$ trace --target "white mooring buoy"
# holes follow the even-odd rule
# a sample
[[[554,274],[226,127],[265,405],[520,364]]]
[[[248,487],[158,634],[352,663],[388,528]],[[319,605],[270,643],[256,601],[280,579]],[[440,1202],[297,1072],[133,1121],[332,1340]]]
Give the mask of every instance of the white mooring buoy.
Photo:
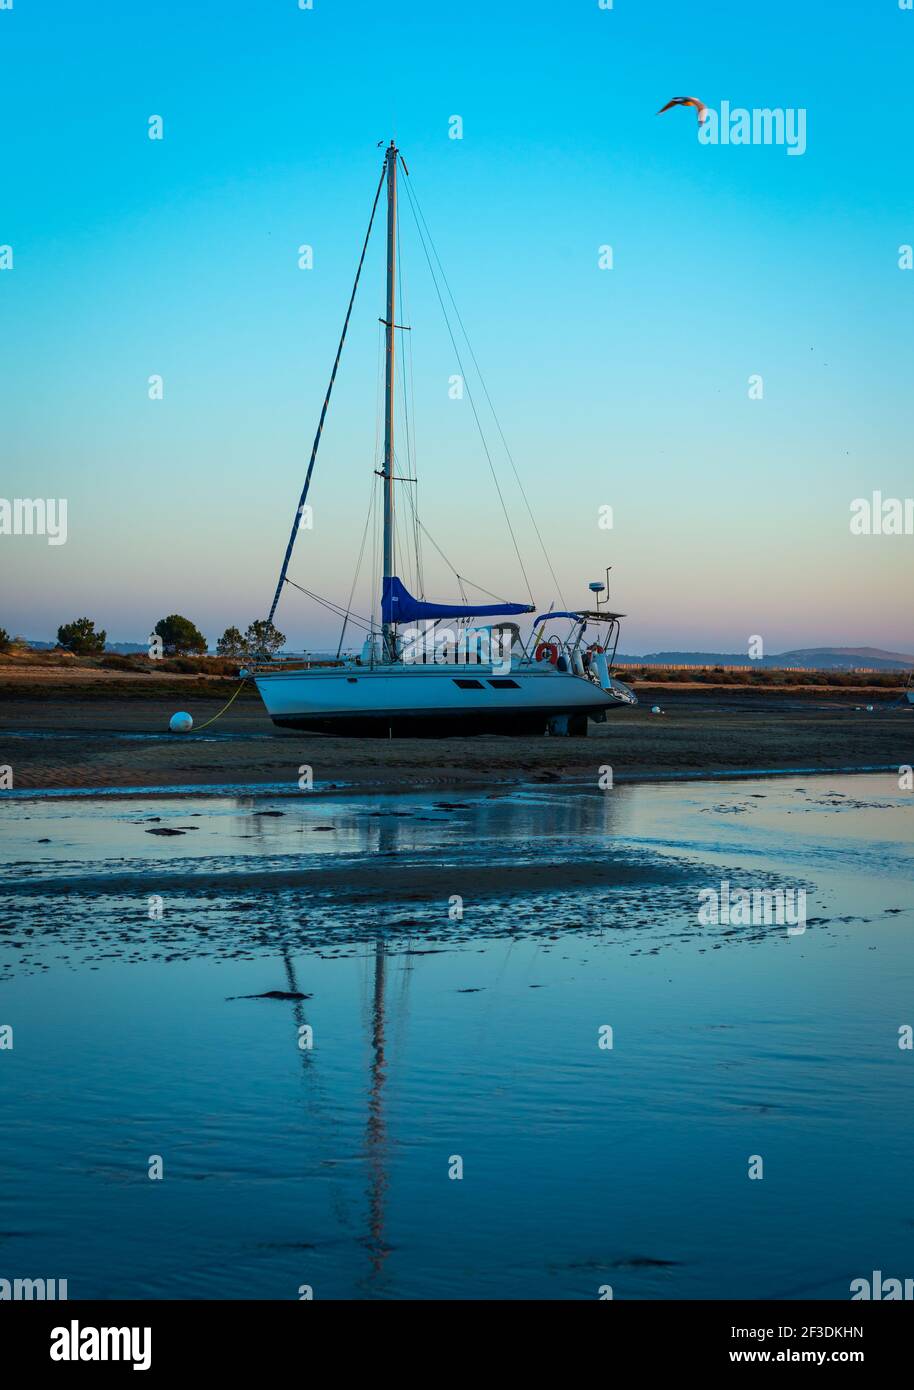
[[[171,718],[169,725],[170,731],[177,733],[187,733],[193,728],[193,720],[191,715],[186,712],[176,712]]]

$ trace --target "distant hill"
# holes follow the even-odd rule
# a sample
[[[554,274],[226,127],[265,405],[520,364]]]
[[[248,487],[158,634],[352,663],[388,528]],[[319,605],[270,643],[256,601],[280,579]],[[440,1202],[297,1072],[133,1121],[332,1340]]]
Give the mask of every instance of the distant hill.
[[[914,667],[914,656],[891,652],[871,647],[837,648],[827,647],[795,650],[766,656],[756,661],[750,661],[746,653],[730,653],[691,651],[665,651],[646,654],[642,656],[618,656],[618,661],[663,665],[751,666],[787,669],[794,667],[828,670],[851,670],[863,667],[878,670],[898,670]]]
[[[829,667],[880,666],[889,669],[905,668],[914,665],[914,656],[896,653],[870,647],[847,648],[802,649],[781,654],[780,660],[785,661],[789,659],[799,664],[822,664]]]
[[[105,652],[127,655],[138,653],[148,653],[148,643],[106,643]],[[33,641],[29,639],[25,639],[29,647],[36,651],[46,651],[55,649],[59,643],[43,641]]]
[[[914,655],[907,655],[876,648],[863,646],[798,649],[768,656],[752,662],[746,653],[729,653],[694,651],[663,651],[637,655],[618,655],[617,661],[638,664],[700,666],[753,666],[784,669],[797,668],[844,671],[865,668],[888,671],[914,668]],[[148,652],[148,643],[106,643],[106,652],[126,655]],[[28,645],[37,651],[53,650],[57,643],[28,640]],[[317,659],[335,656],[335,653],[310,653]]]

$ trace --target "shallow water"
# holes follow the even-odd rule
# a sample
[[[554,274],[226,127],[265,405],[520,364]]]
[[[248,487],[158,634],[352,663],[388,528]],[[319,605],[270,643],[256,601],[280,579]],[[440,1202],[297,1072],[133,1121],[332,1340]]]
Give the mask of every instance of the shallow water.
[[[911,1201],[913,1052],[898,1048],[898,1028],[912,1022],[914,797],[889,776],[803,778],[443,796],[204,796],[0,801],[4,887],[0,908],[0,1022],[14,1025],[14,1049],[0,1052],[0,1277],[68,1278],[70,1297],[296,1297],[309,1284],[317,1297],[595,1298],[608,1283],[617,1298],[846,1297],[852,1277],[914,1272],[914,1206]],[[699,893],[727,879],[735,886],[806,888],[808,927],[698,925]],[[747,1178],[750,1155],[764,1158],[764,1179]],[[150,1155],[162,1155],[164,1179],[147,1177]],[[613,1027],[613,1049],[598,1046],[602,1025]],[[302,994],[302,999],[251,998],[269,991]],[[299,1047],[303,1027],[313,1028],[313,1048]],[[448,1178],[459,1155],[464,1177]]]

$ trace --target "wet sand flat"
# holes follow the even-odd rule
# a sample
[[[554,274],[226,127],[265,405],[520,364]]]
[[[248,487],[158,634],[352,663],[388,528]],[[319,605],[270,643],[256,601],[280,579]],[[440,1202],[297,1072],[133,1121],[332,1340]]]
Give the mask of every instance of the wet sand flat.
[[[463,738],[428,740],[345,739],[274,729],[256,696],[243,696],[225,716],[202,733],[175,737],[166,731],[174,709],[188,707],[198,725],[217,712],[224,698],[119,697],[97,694],[80,698],[4,698],[0,706],[0,762],[13,767],[14,789],[218,787],[228,785],[297,787],[301,766],[310,766],[316,786],[374,786],[381,790],[476,787],[542,781],[596,782],[601,767],[610,766],[617,781],[784,771],[793,769],[862,771],[897,767],[914,759],[914,711],[893,698],[783,694],[714,689],[653,691],[638,708],[615,711],[604,725],[591,725],[588,738]],[[656,700],[664,713],[650,713]]]
[[[914,796],[885,774],[594,788],[558,786],[396,794],[103,796],[0,801],[0,1017],[16,1035],[0,1072],[0,1253],[11,1275],[45,1269],[69,1280],[69,1298],[296,1298],[307,1283],[317,1299],[498,1298],[598,1299],[608,1283],[617,1299],[822,1298],[847,1303],[851,1280],[869,1270],[911,1268],[910,1174],[912,1070],[899,1042],[914,979],[911,855]],[[801,887],[808,895],[805,929],[796,935],[776,923],[703,923],[697,912],[702,893],[724,881],[746,888]],[[764,1182],[747,1181],[747,1156],[764,1156]],[[151,1154],[163,1161],[162,1181],[149,1182]],[[464,1163],[463,1181],[448,1180],[453,1154]]]

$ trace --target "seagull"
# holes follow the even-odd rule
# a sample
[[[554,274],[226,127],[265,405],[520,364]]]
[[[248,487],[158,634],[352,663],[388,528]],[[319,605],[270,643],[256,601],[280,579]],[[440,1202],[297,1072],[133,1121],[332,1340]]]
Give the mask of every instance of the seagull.
[[[698,122],[699,126],[703,124],[708,116],[708,108],[701,100],[695,97],[674,97],[655,114],[661,114],[666,111],[675,106],[692,106],[696,108]]]

